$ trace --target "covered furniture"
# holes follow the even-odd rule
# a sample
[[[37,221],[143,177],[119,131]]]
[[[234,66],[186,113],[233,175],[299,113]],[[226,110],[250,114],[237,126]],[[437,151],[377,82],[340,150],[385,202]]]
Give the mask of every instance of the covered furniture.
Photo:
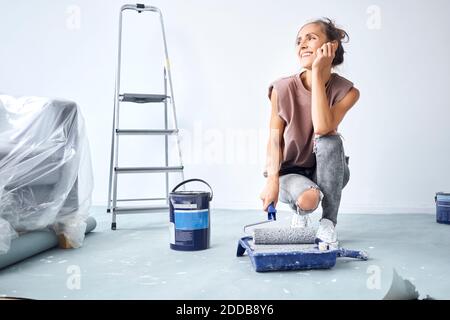
[[[0,254],[7,252],[12,239],[24,232],[49,228],[53,229],[57,235],[63,235],[73,247],[79,247],[83,242],[93,186],[92,169],[90,153],[82,116],[77,104],[71,101],[38,97],[26,97],[16,98],[0,94]]]

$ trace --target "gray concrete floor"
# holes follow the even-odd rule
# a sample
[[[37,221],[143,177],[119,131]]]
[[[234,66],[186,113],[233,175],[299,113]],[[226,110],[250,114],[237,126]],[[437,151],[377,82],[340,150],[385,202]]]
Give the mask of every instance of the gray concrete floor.
[[[243,235],[242,225],[265,219],[261,211],[212,210],[211,249],[194,252],[180,252],[169,249],[168,214],[153,214],[118,216],[118,230],[110,231],[110,218],[102,207],[93,207],[90,214],[98,220],[98,227],[86,238],[83,248],[70,250],[54,249],[50,250],[0,271],[0,295],[41,299],[238,299],[382,299],[390,287],[394,267],[402,277],[411,281],[420,293],[420,298],[424,298],[427,294],[436,299],[450,299],[450,279],[447,274],[450,264],[450,225],[436,224],[434,215],[424,214],[340,214],[338,229],[341,245],[347,248],[366,250],[371,257],[367,262],[340,258],[333,269],[321,270],[257,273],[253,269],[248,257],[236,257],[237,240]],[[289,223],[290,212],[279,212],[279,223]],[[80,270],[79,288],[73,274]]]

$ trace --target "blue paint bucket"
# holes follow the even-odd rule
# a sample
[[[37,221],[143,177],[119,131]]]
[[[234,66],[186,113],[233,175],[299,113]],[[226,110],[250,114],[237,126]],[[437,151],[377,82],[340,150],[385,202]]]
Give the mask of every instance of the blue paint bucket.
[[[170,248],[175,250],[190,251],[203,250],[209,248],[210,244],[210,202],[213,197],[213,191],[209,184],[203,180],[199,179],[190,179],[182,182],[175,187],[169,195],[170,215]],[[199,191],[177,191],[178,188],[187,183],[195,181],[206,184],[210,188],[211,192]]]
[[[438,223],[450,224],[450,193],[438,192],[437,192],[435,197],[436,207],[436,219]]]

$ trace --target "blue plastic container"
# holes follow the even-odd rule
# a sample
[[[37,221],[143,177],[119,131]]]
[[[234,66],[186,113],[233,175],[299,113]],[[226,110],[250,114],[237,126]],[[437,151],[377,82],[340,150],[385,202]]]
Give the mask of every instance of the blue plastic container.
[[[175,250],[186,251],[190,251],[203,250],[209,248],[210,244],[210,202],[213,197],[213,192],[209,184],[203,180],[199,179],[189,179],[178,184],[169,195],[170,209],[170,248]],[[184,184],[195,181],[202,182],[210,188],[211,192],[199,191],[175,191]]]
[[[441,192],[437,192],[435,197],[436,207],[436,219],[437,223],[450,224],[450,193]]]

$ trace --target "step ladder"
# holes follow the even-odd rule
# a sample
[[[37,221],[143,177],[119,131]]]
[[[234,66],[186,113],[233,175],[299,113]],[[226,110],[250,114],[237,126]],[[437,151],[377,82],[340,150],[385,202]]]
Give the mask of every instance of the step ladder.
[[[184,169],[181,154],[179,136],[172,82],[168,52],[163,19],[161,11],[156,7],[139,4],[132,5],[128,4],[121,7],[119,19],[118,58],[116,73],[115,93],[111,150],[109,183],[107,212],[112,213],[112,222],[111,226],[112,230],[116,230],[116,215],[120,214],[168,211],[169,207],[169,173],[180,173],[182,181],[184,178]],[[164,82],[164,94],[128,93],[120,93],[122,37],[122,22],[123,12],[127,10],[132,10],[138,13],[147,12],[152,12],[158,14],[160,20],[164,47],[165,63],[163,74]],[[119,143],[119,137],[125,135],[131,136],[144,135],[164,136],[165,141],[165,162],[164,166],[152,167],[122,167],[118,165]],[[118,176],[125,174],[140,174],[143,173],[165,173],[165,197],[153,198],[119,199],[117,197]],[[122,102],[144,104],[164,104],[164,129],[124,129],[120,128],[119,116],[120,106]],[[169,136],[175,136],[180,166],[169,166],[169,161],[168,140]],[[118,202],[144,201],[165,200],[165,204],[161,205],[131,206],[117,206]],[[168,105],[170,102],[173,115],[173,129],[169,129],[168,118]],[[170,95],[168,95],[168,88],[169,87]]]

